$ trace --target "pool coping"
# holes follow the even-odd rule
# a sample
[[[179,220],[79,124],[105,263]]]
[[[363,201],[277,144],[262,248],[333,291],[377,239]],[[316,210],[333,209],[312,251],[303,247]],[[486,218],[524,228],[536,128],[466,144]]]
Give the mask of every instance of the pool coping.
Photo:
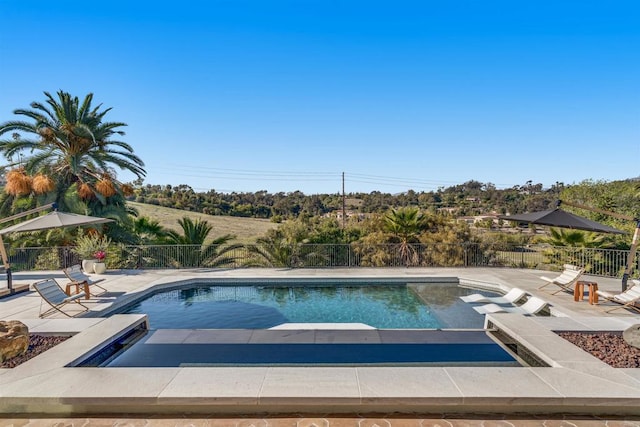
[[[65,368],[68,364],[146,320],[144,315],[117,315],[107,318],[52,319],[35,322],[33,331],[78,332],[75,336],[16,368],[0,370],[0,414],[114,414],[118,413],[165,414],[205,413],[209,414],[358,413],[386,412],[403,413],[517,413],[538,414],[567,413],[598,415],[640,415],[640,370],[613,368],[559,337],[554,330],[623,330],[636,322],[636,318],[554,317],[530,317],[507,313],[487,315],[486,320],[526,346],[551,366],[547,368],[519,367],[264,367],[130,368]],[[136,292],[151,292],[154,285],[169,286],[177,281],[162,279]]]

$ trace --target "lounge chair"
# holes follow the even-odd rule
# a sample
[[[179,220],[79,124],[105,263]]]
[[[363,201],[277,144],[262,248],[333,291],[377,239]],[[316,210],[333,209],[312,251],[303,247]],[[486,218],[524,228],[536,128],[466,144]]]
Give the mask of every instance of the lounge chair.
[[[473,308],[480,314],[499,313],[515,313],[533,315],[538,313],[548,307],[549,303],[536,297],[531,296],[523,305],[515,307],[507,307],[492,303]]]
[[[106,289],[98,284],[96,284],[105,280],[104,278],[96,280],[93,280],[83,272],[80,265],[76,264],[63,270],[67,277],[71,282],[67,284],[67,289],[71,285],[75,285],[77,288],[81,285],[88,284],[89,288],[94,287],[100,288],[103,292],[97,294],[92,292],[86,297],[100,295],[108,291]]]
[[[632,280],[633,285],[625,290],[625,291],[618,294],[612,294],[608,292],[600,290],[596,291],[598,295],[610,302],[617,304],[617,305],[610,309],[606,310],[608,312],[622,308],[628,308],[640,313],[640,307],[636,306],[636,302],[640,301],[640,280],[636,280]]]
[[[51,278],[34,283],[32,286],[42,298],[40,306],[40,312],[39,317],[43,317],[55,311],[57,311],[69,317],[73,317],[78,314],[72,315],[60,309],[67,304],[71,303],[75,303],[84,308],[82,312],[90,310],[78,300],[84,296],[85,296],[84,292],[80,292],[71,296],[67,295],[56,281],[55,279]],[[48,303],[52,308],[42,313],[42,303],[43,301]]]
[[[558,276],[554,278],[549,278],[541,275],[541,279],[547,282],[538,288],[541,289],[547,286],[552,284],[556,285],[560,287],[560,289],[552,293],[555,294],[561,291],[565,291],[570,293],[574,293],[573,285],[579,280],[583,273],[584,269],[578,267],[570,264],[564,264],[564,271]]]
[[[523,290],[519,288],[513,288],[503,296],[492,297],[488,297],[484,295],[478,294],[473,294],[465,296],[460,296],[460,299],[468,303],[484,303],[507,304],[515,304],[519,301],[526,297],[527,293]]]

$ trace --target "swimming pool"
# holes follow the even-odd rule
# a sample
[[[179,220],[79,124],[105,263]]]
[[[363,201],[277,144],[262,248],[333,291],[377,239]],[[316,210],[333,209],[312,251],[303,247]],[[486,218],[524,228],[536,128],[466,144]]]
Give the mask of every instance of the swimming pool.
[[[95,352],[73,366],[129,367],[244,366],[520,366],[516,359],[484,331],[484,317],[473,310],[472,305],[462,302],[459,297],[478,291],[458,286],[458,282],[424,283],[337,281],[320,282],[316,281],[270,283],[252,282],[179,284],[155,291],[120,309],[119,313],[148,315],[150,330],[140,331]]]
[[[474,292],[453,283],[405,284],[382,285],[378,284],[314,284],[294,283],[266,285],[233,284],[214,285],[202,283],[183,288],[159,292],[123,309],[119,313],[147,314],[151,329],[226,329],[266,329],[285,323],[362,323],[378,329],[404,329],[483,328],[484,317],[472,310],[470,305],[460,301],[459,296]]]

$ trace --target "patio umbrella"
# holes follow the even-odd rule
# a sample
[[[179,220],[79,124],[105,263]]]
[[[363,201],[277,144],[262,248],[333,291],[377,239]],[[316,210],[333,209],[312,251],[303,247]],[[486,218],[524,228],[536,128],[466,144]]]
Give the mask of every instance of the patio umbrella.
[[[37,231],[55,228],[79,226],[98,224],[114,221],[106,218],[95,217],[63,212],[54,211],[45,215],[34,218],[8,227],[4,229],[0,230],[0,235],[16,232],[22,232]]]
[[[554,209],[529,213],[516,215],[502,215],[497,218],[512,221],[521,222],[554,227],[574,229],[596,232],[620,234],[625,234],[625,232],[609,226],[574,214],[561,209],[559,207]]]
[[[0,230],[0,252],[7,276],[8,287],[10,292],[13,293],[10,265],[2,237],[4,235],[15,232],[24,232],[45,230],[55,228],[59,228],[81,226],[101,224],[114,221],[110,219],[62,212],[56,210],[45,215],[34,218],[8,227]],[[17,215],[24,216],[42,210],[42,208],[37,208]],[[55,210],[55,205],[44,207],[46,208],[53,207]]]
[[[625,232],[604,224],[599,223],[563,210],[559,207],[561,203],[580,208],[612,216],[621,219],[636,221],[636,229],[634,233],[630,250],[622,280],[622,291],[625,291],[627,287],[627,282],[633,267],[637,247],[640,241],[640,220],[635,218],[599,209],[573,203],[563,202],[559,200],[555,209],[548,210],[517,215],[502,215],[498,218],[507,220],[555,227],[575,229],[596,232],[619,234],[626,234]]]

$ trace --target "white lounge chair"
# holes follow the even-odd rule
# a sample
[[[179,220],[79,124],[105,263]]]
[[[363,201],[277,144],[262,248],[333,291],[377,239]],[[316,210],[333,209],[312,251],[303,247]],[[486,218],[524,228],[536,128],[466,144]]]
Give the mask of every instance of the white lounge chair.
[[[539,290],[549,285],[553,284],[558,286],[562,288],[552,293],[555,294],[561,291],[565,291],[571,293],[575,292],[572,287],[580,278],[584,271],[584,269],[578,267],[570,264],[564,264],[564,271],[558,276],[554,278],[550,278],[543,276],[539,277],[546,282],[546,283],[539,287]]]
[[[468,303],[484,303],[507,304],[515,304],[527,296],[527,292],[519,288],[513,288],[503,296],[492,297],[488,297],[484,295],[478,294],[473,294],[464,296],[460,296],[460,299]]]
[[[40,312],[39,317],[43,317],[55,311],[57,311],[69,317],[73,317],[72,315],[62,310],[61,307],[73,302],[79,304],[79,306],[83,307],[83,312],[90,309],[83,304],[78,300],[86,295],[84,292],[80,292],[71,296],[67,295],[53,278],[50,278],[34,283],[33,287],[38,293],[42,297],[40,307]],[[48,303],[52,308],[42,313],[42,303],[43,301]]]
[[[632,286],[626,289],[625,291],[618,294],[614,294],[600,290],[596,291],[598,295],[610,302],[616,303],[618,305],[606,310],[608,312],[623,308],[628,308],[640,313],[640,307],[636,306],[636,302],[640,301],[640,280],[633,279],[632,282]]]
[[[548,307],[549,303],[536,297],[531,296],[522,306],[506,307],[493,303],[484,305],[477,307],[473,307],[479,314],[502,313],[515,313],[533,315],[538,313]]]

